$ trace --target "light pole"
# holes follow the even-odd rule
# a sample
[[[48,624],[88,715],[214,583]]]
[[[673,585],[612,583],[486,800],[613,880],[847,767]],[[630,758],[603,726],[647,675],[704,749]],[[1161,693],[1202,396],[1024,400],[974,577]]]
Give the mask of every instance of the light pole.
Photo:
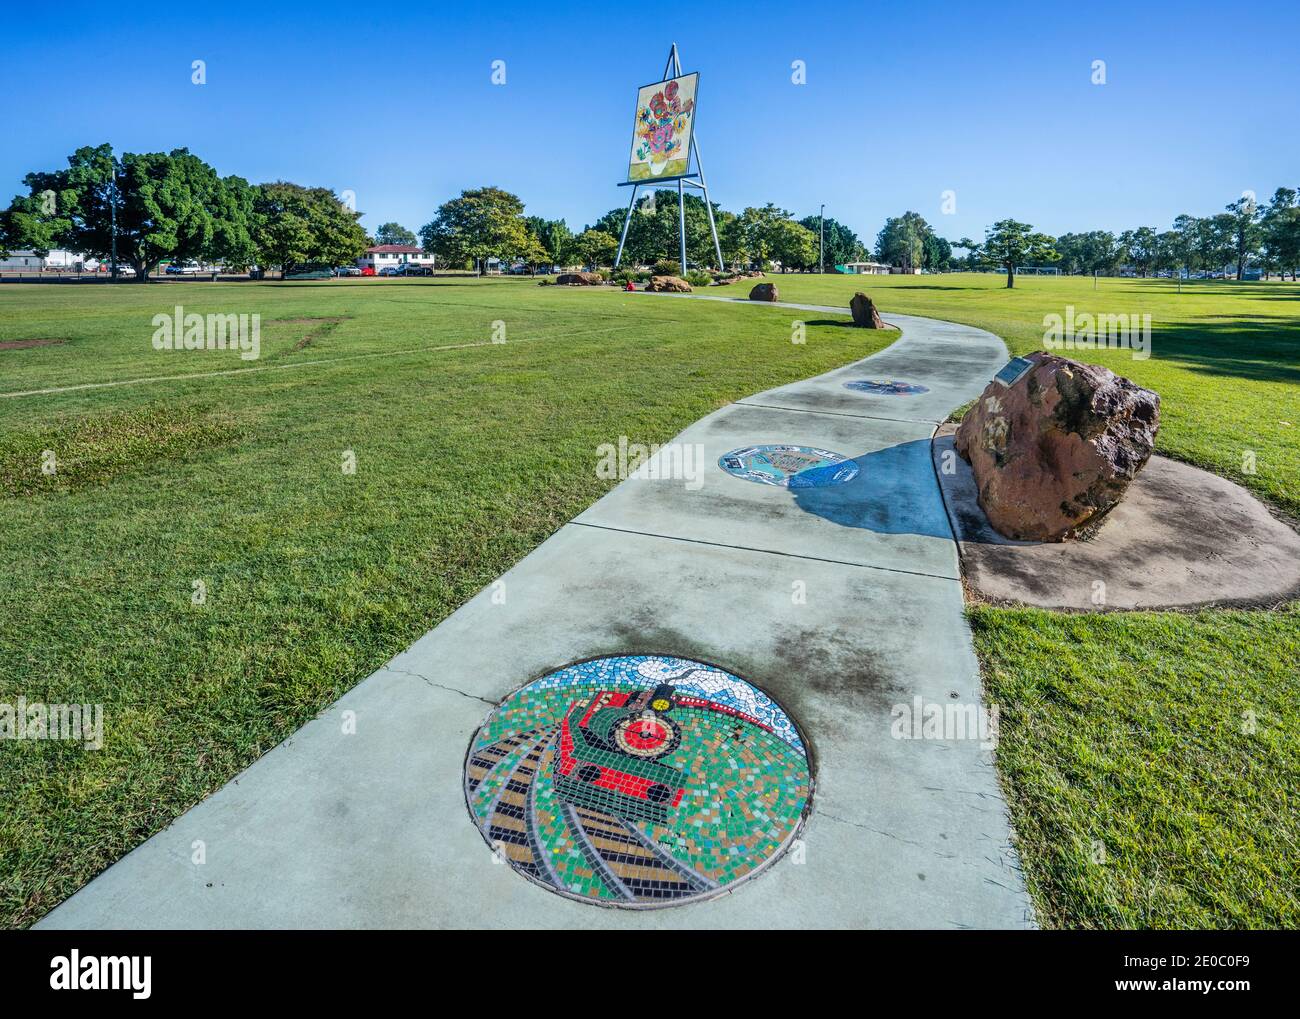
[[[116,156],[112,156],[111,163],[110,198],[111,220],[111,278],[113,282],[117,281],[119,275],[117,253],[116,210],[117,188],[116,184],[117,168]]]
[[[819,218],[819,273],[824,275],[824,203],[820,205]]]

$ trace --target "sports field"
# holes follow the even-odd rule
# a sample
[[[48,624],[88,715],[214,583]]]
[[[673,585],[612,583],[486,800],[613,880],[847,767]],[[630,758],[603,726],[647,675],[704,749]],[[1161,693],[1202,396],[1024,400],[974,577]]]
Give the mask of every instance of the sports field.
[[[792,343],[792,312],[536,286],[527,280],[438,280],[130,286],[0,286],[0,698],[105,704],[103,750],[47,741],[11,744],[0,758],[0,923],[24,926],[230,777],[482,588],[612,484],[595,476],[596,448],[607,441],[661,442],[722,403],[866,356],[896,336],[845,328],[846,317],[810,313],[805,344]],[[1041,922],[1055,926],[1300,926],[1300,878],[1292,864],[1300,837],[1300,613],[1293,607],[1244,612],[1069,615],[977,607],[971,612],[989,695],[1003,710],[999,760]],[[1300,289],[1292,285],[1137,281],[1027,278],[1009,292],[995,275],[868,278],[774,276],[783,299],[844,306],[855,288],[871,291],[883,310],[968,322],[1002,335],[1015,353],[1041,348],[1044,314],[1078,310],[1152,315],[1152,357],[1133,361],[1127,351],[1077,352],[1157,390],[1164,399],[1160,450],[1244,483],[1280,512],[1300,515]],[[261,357],[247,362],[231,351],[155,351],[153,317],[180,304],[186,312],[261,315]]]

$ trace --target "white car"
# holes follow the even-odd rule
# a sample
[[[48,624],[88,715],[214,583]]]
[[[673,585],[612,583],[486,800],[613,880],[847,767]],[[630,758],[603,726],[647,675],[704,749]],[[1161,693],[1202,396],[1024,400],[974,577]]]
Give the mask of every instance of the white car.
[[[395,276],[399,275],[399,268],[395,266],[384,266],[377,271],[377,275],[382,276]]]

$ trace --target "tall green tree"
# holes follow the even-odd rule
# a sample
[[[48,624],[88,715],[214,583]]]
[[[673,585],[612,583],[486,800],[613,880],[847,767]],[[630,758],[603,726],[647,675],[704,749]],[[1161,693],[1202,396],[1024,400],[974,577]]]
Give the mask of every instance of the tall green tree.
[[[1243,195],[1242,197],[1226,206],[1226,212],[1231,218],[1231,230],[1232,254],[1236,264],[1237,279],[1240,279],[1249,260],[1258,252],[1262,238],[1260,223],[1260,211],[1253,196]]]
[[[740,216],[727,210],[718,210],[715,214],[717,231],[724,264],[723,268],[730,266],[742,266],[749,264],[749,256],[747,236]]]
[[[1294,283],[1300,263],[1300,204],[1297,189],[1280,187],[1275,192],[1263,215],[1261,225],[1264,249],[1269,267],[1277,271],[1284,277],[1289,268]]]
[[[538,241],[547,258],[553,265],[562,263],[568,246],[574,236],[563,219],[549,220],[542,217],[532,216],[525,219],[528,230]]]
[[[942,272],[947,270],[951,263],[952,253],[952,247],[948,241],[931,232],[926,234],[923,243],[923,256],[922,267],[930,271]]]
[[[1124,231],[1119,238],[1119,242],[1125,253],[1125,256],[1140,273],[1145,278],[1153,268],[1157,253],[1157,232],[1151,227],[1141,227],[1134,230]]]
[[[606,231],[589,228],[570,240],[568,249],[582,265],[594,268],[611,264],[617,251],[617,239]]]
[[[781,264],[782,273],[791,269],[802,270],[811,269],[817,265],[818,251],[818,236],[799,223],[787,218],[771,223],[768,230],[769,248],[772,257]]]
[[[978,249],[981,261],[985,264],[1003,267],[1007,275],[1007,288],[1014,288],[1016,269],[1020,266],[1030,263],[1038,264],[1056,262],[1060,257],[1054,246],[1054,239],[1048,235],[1034,231],[1031,225],[1010,219],[1006,219],[995,223],[987,229],[984,242]]]
[[[876,257],[882,262],[909,270],[923,266],[925,250],[925,239],[932,231],[928,223],[917,213],[909,211],[900,217],[892,217],[887,219],[876,240]]]
[[[783,269],[787,267],[782,255],[798,257],[802,254],[798,235],[788,231],[788,225],[794,225],[789,212],[770,202],[761,207],[746,207],[739,216],[739,229],[743,230],[749,259],[764,269],[774,260],[782,260]]]
[[[237,254],[247,250],[247,204],[240,189],[247,186],[238,177],[223,181],[212,167],[184,148],[165,153],[126,153],[116,160],[109,144],[80,148],[69,157],[67,169],[30,173],[23,179],[29,193],[14,200],[4,222],[14,246],[47,251],[58,246],[106,260],[112,253],[114,232],[119,260],[134,266],[136,280],[143,283],[163,260],[182,261],[214,258],[226,250]]]
[[[227,269],[243,271],[257,261],[257,251],[255,237],[257,222],[256,206],[257,190],[241,177],[230,176],[222,179],[222,187],[215,198],[214,210],[213,238],[208,253],[210,260],[223,264]]]
[[[536,242],[528,230],[523,214],[524,205],[518,197],[501,189],[491,186],[463,191],[459,197],[440,205],[433,220],[421,228],[420,235],[424,248],[441,256],[451,264],[478,262],[480,273],[485,272],[488,259],[495,257],[504,260],[522,256]]]
[[[1174,219],[1172,244],[1178,264],[1189,278],[1199,262],[1198,250],[1198,240],[1199,222],[1197,217],[1187,214],[1181,214]]]
[[[1233,217],[1225,212],[1213,216],[1200,218],[1197,222],[1197,250],[1202,266],[1208,270],[1220,271],[1232,260],[1234,253],[1233,231],[1234,227]]]
[[[413,246],[417,244],[418,239],[415,233],[395,222],[387,222],[379,226],[375,233],[375,245],[398,245]]]
[[[363,253],[369,244],[369,239],[358,221],[361,214],[349,208],[328,188],[310,188],[284,181],[258,185],[254,199],[254,224],[253,237],[259,265],[278,266],[286,273],[296,267],[312,265],[337,265],[351,262]]]
[[[823,257],[825,266],[830,267],[863,260],[866,253],[865,247],[852,229],[831,217],[826,217],[824,223],[818,215],[811,215],[798,222],[813,234],[815,239],[824,241]]]

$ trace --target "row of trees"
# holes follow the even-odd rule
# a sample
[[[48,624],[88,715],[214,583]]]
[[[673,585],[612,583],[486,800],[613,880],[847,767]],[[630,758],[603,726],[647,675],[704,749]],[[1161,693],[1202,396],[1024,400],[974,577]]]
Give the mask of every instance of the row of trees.
[[[627,210],[616,207],[575,234],[564,221],[524,215],[524,204],[515,196],[494,186],[467,191],[439,208],[433,220],[418,231],[420,246],[451,264],[484,264],[491,257],[528,263],[606,265],[614,261]],[[780,263],[784,269],[809,269],[818,265],[818,216],[795,221],[789,212],[772,204],[734,214],[713,203],[712,211],[725,264]],[[651,193],[634,208],[625,243],[624,258],[629,263],[646,264],[679,258],[679,209],[677,199],[663,200]],[[709,223],[709,210],[701,196],[686,195],[684,212],[688,262],[712,267],[718,260]],[[829,218],[824,221],[824,258],[827,265],[863,258],[868,252],[850,228]],[[376,239],[381,243],[414,243],[417,236],[394,222],[379,227]]]
[[[417,234],[394,222],[382,224],[372,240],[359,224],[360,215],[331,191],[279,181],[254,185],[237,176],[223,177],[188,149],[116,156],[108,144],[77,149],[64,169],[26,175],[27,192],[0,213],[0,249],[67,249],[107,260],[115,245],[119,260],[132,266],[140,282],[163,261],[210,261],[230,268],[343,264],[357,258],[371,243],[420,245],[450,265],[485,265],[492,257],[529,263],[608,265],[614,257],[627,210],[616,207],[576,234],[562,221],[526,215],[520,198],[495,186],[472,189],[443,204]],[[1295,278],[1300,264],[1300,203],[1296,189],[1282,187],[1261,207],[1248,194],[1212,217],[1179,216],[1167,232],[1144,227],[1115,234],[1103,229],[1051,238],[1018,221],[1006,218],[989,228],[983,241],[944,239],[915,211],[887,219],[870,251],[847,225],[812,215],[801,220],[771,203],[736,213],[711,205],[724,264],[780,264],[783,269],[802,270],[874,258],[905,269],[1006,268],[1011,287],[1017,267],[1057,264],[1067,273],[1109,273],[1124,265],[1143,275],[1170,270],[1220,269],[1234,263],[1239,277],[1248,264]],[[676,198],[650,193],[633,210],[623,257],[632,264],[679,258],[679,212]],[[711,266],[717,262],[707,205],[699,195],[684,197],[688,263]],[[824,238],[824,255],[819,256],[819,230]]]
[[[1251,196],[1243,196],[1217,215],[1200,217],[1184,214],[1175,219],[1170,230],[1160,231],[1146,226],[1117,234],[1102,230],[1060,236],[1055,243],[1063,270],[1070,273],[1112,272],[1121,265],[1131,266],[1142,275],[1165,271],[1219,270],[1234,265],[1239,278],[1249,265],[1256,265],[1267,273],[1291,274],[1293,280],[1300,263],[1300,206],[1296,188],[1277,188],[1270,202],[1259,206]]]
[[[306,187],[281,181],[255,185],[238,176],[220,177],[212,167],[184,148],[165,153],[124,153],[119,159],[108,144],[81,148],[70,156],[66,169],[30,173],[23,179],[29,193],[15,197],[9,208],[0,212],[0,250],[31,249],[42,252],[62,247],[107,261],[115,250],[119,261],[135,269],[135,279],[142,282],[164,261],[208,261],[242,269],[254,264],[288,269],[301,264],[336,264],[353,260],[370,243],[358,215],[328,189]]]

